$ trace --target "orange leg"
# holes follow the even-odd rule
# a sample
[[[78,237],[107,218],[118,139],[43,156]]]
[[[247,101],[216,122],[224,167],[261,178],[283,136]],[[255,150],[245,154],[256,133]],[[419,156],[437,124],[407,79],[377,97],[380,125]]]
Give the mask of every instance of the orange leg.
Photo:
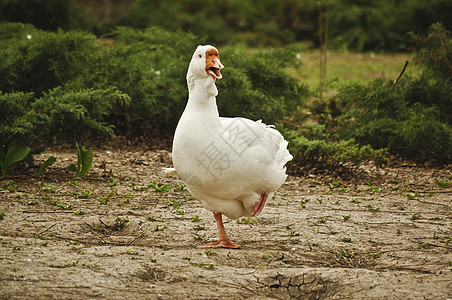
[[[240,246],[233,244],[226,234],[222,219],[222,214],[220,213],[214,213],[214,216],[217,223],[217,225],[219,232],[219,241],[217,242],[210,243],[208,244],[200,245],[196,248],[210,248],[214,247],[229,248],[240,248]]]
[[[261,196],[259,200],[255,205],[254,207],[251,215],[254,216],[256,214],[261,212],[265,206],[268,196],[268,194],[264,193],[265,194],[261,194]]]

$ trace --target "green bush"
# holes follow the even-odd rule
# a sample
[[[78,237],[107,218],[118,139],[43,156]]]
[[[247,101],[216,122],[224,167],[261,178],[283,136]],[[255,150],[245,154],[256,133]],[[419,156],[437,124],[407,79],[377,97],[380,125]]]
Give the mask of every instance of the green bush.
[[[338,119],[338,126],[336,136],[340,139],[354,139],[361,144],[369,144],[376,148],[387,148],[392,152],[405,157],[422,161],[431,158],[436,158],[444,161],[450,159],[452,152],[452,127],[440,120],[438,107],[434,106],[428,107],[418,101],[411,105],[414,100],[410,99],[412,88],[406,88],[420,83],[415,80],[406,82],[395,87],[392,82],[385,82],[381,80],[376,80],[367,85],[353,84],[345,86],[336,97],[344,112]]]
[[[452,120],[450,112],[452,108],[452,69],[448,67],[452,53],[452,40],[449,33],[440,25],[433,25],[427,37],[414,37],[419,42],[418,49],[415,55],[415,62],[421,66],[422,74],[417,78],[411,78],[403,79],[397,84],[378,79],[368,84],[350,84],[342,88],[335,98],[337,105],[342,111],[342,115],[338,118],[337,137],[341,139],[353,139],[362,144],[369,144],[377,148],[387,148],[392,152],[405,157],[422,161],[433,158],[443,161],[449,161],[452,157]]]
[[[35,99],[32,93],[17,92],[13,93],[0,94],[0,136],[1,146],[8,146],[18,143],[23,143],[28,145],[51,144],[56,141],[64,142],[83,141],[91,137],[109,134],[113,132],[112,126],[103,121],[109,114],[112,106],[117,103],[124,103],[128,101],[128,96],[114,89],[99,90],[87,89],[76,91],[70,91],[58,87]]]
[[[4,74],[0,78],[0,90],[4,92],[20,91],[25,92],[33,92],[38,96],[51,89],[80,78],[90,78],[90,67],[94,64],[101,45],[93,34],[75,31],[69,31],[47,32],[36,30],[33,26],[16,23],[2,23],[0,27],[0,50],[2,54],[0,60],[0,74]]]
[[[109,37],[115,40],[112,44],[102,45],[92,34],[75,31],[42,32],[29,25],[5,23],[0,25],[0,37],[5,43],[0,43],[0,49],[4,54],[0,59],[0,82],[3,110],[11,112],[0,125],[0,134],[8,145],[16,141],[38,143],[58,141],[81,141],[91,136],[111,133],[114,125],[116,133],[134,136],[149,136],[159,132],[172,133],[185,106],[188,96],[186,74],[191,57],[198,44],[204,44],[203,40],[193,35],[180,32],[171,32],[155,27],[143,29],[133,29],[129,27],[119,27]],[[254,119],[262,118],[266,123],[273,123],[287,115],[296,107],[302,104],[301,99],[307,92],[307,88],[285,73],[285,68],[298,62],[295,55],[304,49],[297,46],[290,46],[278,49],[247,51],[242,46],[219,48],[222,60],[226,67],[223,72],[225,78],[217,81],[220,92],[218,99],[222,115],[248,117]]]
[[[277,121],[290,116],[297,106],[303,105],[305,97],[309,94],[308,87],[287,74],[285,70],[288,66],[299,64],[296,58],[297,54],[304,51],[302,47],[293,45],[271,50],[254,51],[246,54],[246,49],[236,46],[223,48],[220,55],[225,68],[222,72],[225,77],[217,82],[219,92],[218,99],[220,115],[225,116],[240,116],[252,119],[262,119],[267,123],[271,124]]]
[[[331,2],[329,26],[329,34],[332,46],[354,49],[359,51],[375,49],[392,50],[409,50],[411,43],[410,39],[406,36],[407,32],[415,31],[419,34],[424,34],[428,31],[428,27],[435,22],[442,22],[450,30],[452,26],[450,15],[452,11],[452,3],[447,0],[420,1],[406,0],[395,1],[389,0],[370,1],[352,0],[340,0]]]
[[[294,156],[293,162],[297,165],[328,164],[340,164],[350,162],[358,165],[364,161],[373,160],[374,164],[380,167],[388,164],[388,153],[385,149],[375,150],[369,145],[362,146],[356,143],[354,139],[334,141],[330,135],[325,130],[325,125],[313,124],[305,124],[296,130],[284,128],[279,128],[285,137],[289,142],[289,150]]]
[[[180,32],[171,32],[155,27],[143,29],[133,29],[129,27],[120,27],[111,35],[115,40],[115,44],[105,49],[102,53],[101,63],[95,66],[95,80],[88,79],[83,85],[94,85],[102,87],[113,85],[132,98],[127,110],[115,109],[110,120],[122,134],[145,135],[153,134],[155,130],[172,133],[185,106],[188,98],[188,91],[186,83],[186,74],[191,57],[198,44],[202,44],[206,42],[193,35]],[[217,81],[219,92],[218,100],[221,116],[240,116],[256,119],[262,118],[266,123],[273,123],[284,116],[289,109],[301,104],[300,99],[307,94],[307,88],[285,73],[284,68],[297,62],[296,54],[303,50],[300,46],[289,46],[280,49],[250,52],[239,46],[219,48],[221,60],[225,66],[222,79]]]
[[[111,36],[115,41],[113,45],[104,48],[98,63],[92,67],[94,80],[89,78],[83,82],[82,86],[98,87],[105,88],[109,86],[114,86],[131,97],[130,105],[125,109],[121,107],[115,107],[109,119],[110,123],[116,125],[118,132],[122,134],[145,135],[151,135],[155,131],[172,131],[175,127],[188,97],[185,77],[190,59],[200,40],[196,36],[179,32],[172,33],[155,27],[140,30],[127,27],[119,27]]]
[[[310,28],[309,23],[304,20],[311,21],[315,1],[282,1],[278,0],[250,1],[225,0],[220,3],[204,0],[183,0],[167,2],[163,1],[142,0],[136,2],[125,17],[104,27],[103,31],[115,24],[124,25],[140,28],[151,26],[158,26],[173,31],[182,28],[186,31],[208,39],[210,43],[221,45],[245,42],[250,46],[265,45],[278,46],[295,42],[298,33],[306,33]]]
[[[27,93],[19,92],[3,94],[0,93],[0,147],[8,147],[14,144],[23,143],[27,143],[29,138],[32,138],[32,134],[34,130],[34,124],[29,120],[28,116],[33,100],[33,93]]]

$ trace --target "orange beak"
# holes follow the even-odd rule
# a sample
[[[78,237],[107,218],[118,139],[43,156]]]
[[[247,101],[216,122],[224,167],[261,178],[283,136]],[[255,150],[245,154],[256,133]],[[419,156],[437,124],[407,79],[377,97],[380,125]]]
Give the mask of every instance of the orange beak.
[[[221,63],[221,62],[219,58],[219,54],[217,50],[213,48],[212,48],[206,51],[206,66],[205,71],[206,69],[207,74],[213,77],[213,79],[221,79],[222,77],[220,70],[221,71],[224,67]]]

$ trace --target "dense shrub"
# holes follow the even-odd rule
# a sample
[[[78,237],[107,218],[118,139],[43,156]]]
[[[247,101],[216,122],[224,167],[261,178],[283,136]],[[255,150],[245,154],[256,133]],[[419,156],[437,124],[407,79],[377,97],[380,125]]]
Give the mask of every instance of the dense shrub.
[[[51,89],[79,78],[90,78],[90,68],[96,59],[96,55],[101,45],[94,35],[88,33],[73,31],[44,32],[36,29],[32,26],[19,23],[2,23],[0,27],[0,71],[0,91],[7,92],[19,91],[32,92],[39,96]]]
[[[452,127],[446,123],[440,121],[438,108],[434,106],[428,107],[419,102],[409,103],[414,101],[410,99],[412,87],[422,82],[411,80],[399,85],[394,88],[393,83],[377,80],[366,85],[360,84],[353,84],[345,86],[336,97],[344,112],[338,119],[337,138],[342,139],[353,139],[362,144],[369,144],[376,148],[387,148],[394,153],[413,159],[423,160],[435,157],[441,160],[447,160],[452,155]]]
[[[374,164],[381,167],[388,163],[388,154],[385,149],[375,150],[369,145],[363,146],[355,142],[354,139],[334,141],[330,135],[325,130],[325,125],[313,124],[306,123],[296,130],[284,128],[279,128],[289,142],[289,151],[294,155],[293,163],[300,166],[316,164],[337,164],[349,162],[356,164],[360,164],[364,161],[373,160]]]
[[[142,0],[136,2],[128,14],[114,24],[126,25],[139,28],[144,28],[150,26],[158,26],[173,31],[183,29],[202,37],[206,37],[213,43],[222,45],[232,43],[246,42],[250,46],[263,45],[280,45],[294,42],[298,36],[310,37],[314,34],[311,22],[315,19],[315,1],[282,1],[278,0],[246,1],[228,0],[219,2],[203,0],[164,1]]]
[[[288,76],[284,69],[291,65],[295,65],[300,63],[295,56],[304,50],[299,46],[292,45],[272,50],[253,51],[246,55],[246,49],[239,47],[225,47],[221,54],[221,58],[225,68],[222,72],[225,77],[217,82],[219,93],[218,98],[220,114],[224,116],[240,116],[252,119],[262,119],[266,122],[271,124],[286,117],[290,116],[297,106],[303,105],[303,101],[309,92],[307,86],[298,82],[294,77]]]
[[[202,0],[175,0],[170,2],[147,0],[143,0],[135,2],[125,17],[104,27],[103,31],[117,24],[141,28],[153,25],[173,31],[181,29],[204,37],[216,44],[245,43],[250,46],[279,46],[297,41],[309,40],[318,46],[319,16],[319,3],[323,12],[321,16],[326,17],[326,1],[309,0],[305,1],[279,0],[246,1],[228,0],[218,2]],[[428,26],[436,22],[443,22],[447,29],[452,29],[451,15],[452,11],[452,3],[447,0],[424,1],[420,0],[403,0],[399,1],[387,0],[372,1],[352,0],[330,1],[329,16],[329,30],[330,46],[340,47],[358,50],[383,49],[388,50],[409,50],[410,43],[405,34],[413,30],[419,33],[426,33]]]
[[[54,140],[69,140],[111,132],[113,124],[117,133],[136,136],[153,135],[157,132],[173,132],[188,98],[186,74],[191,56],[197,45],[205,42],[191,34],[180,32],[171,32],[155,27],[143,29],[133,29],[129,27],[120,27],[109,36],[115,41],[107,45],[100,44],[92,34],[75,31],[42,32],[31,26],[14,23],[0,24],[0,38],[6,42],[0,44],[0,51],[5,54],[0,57],[0,90],[7,99],[20,98],[13,105],[29,105],[22,108],[25,125],[18,132],[34,126],[39,126],[40,130],[33,141],[50,142]],[[285,73],[284,69],[288,64],[297,62],[296,54],[303,50],[299,47],[289,46],[274,50],[251,51],[238,47],[219,47],[221,58],[226,67],[223,72],[224,79],[217,81],[220,92],[218,99],[223,115],[248,117],[255,119],[261,118],[269,124],[284,117],[287,111],[300,104],[301,97],[307,93],[307,89]],[[38,114],[32,119],[28,113],[31,107]],[[128,105],[123,107],[124,99],[129,99]],[[11,134],[10,130],[2,133],[7,136]]]
[[[307,0],[303,1],[285,0],[240,1],[236,0],[211,1],[203,0],[178,0],[166,1],[144,0],[137,1],[123,0],[110,1],[42,0],[0,0],[0,21],[5,21],[30,23],[41,29],[55,31],[59,28],[66,29],[90,29],[98,35],[108,34],[118,26],[130,26],[136,28],[146,28],[150,26],[158,26],[170,31],[181,30],[192,33],[218,45],[244,43],[250,46],[279,46],[301,41],[310,41],[318,46],[319,16],[319,5],[324,19],[327,15],[326,0]],[[448,30],[452,30],[452,5],[450,0],[401,0],[397,1],[389,0],[370,1],[354,0],[329,1],[329,30],[330,46],[341,47],[358,50],[384,49],[391,50],[409,49],[410,43],[406,36],[407,32],[427,33],[427,27],[436,22],[442,22]]]
[[[420,41],[415,60],[422,68],[422,74],[417,78],[408,78],[396,84],[379,79],[367,84],[350,84],[341,89],[336,99],[343,113],[338,119],[337,137],[343,139],[352,138],[363,144],[369,144],[377,148],[389,148],[389,150],[402,156],[423,161],[430,158],[436,158],[442,161],[449,161],[452,157],[452,118],[450,113],[452,109],[452,70],[448,66],[452,53],[452,41],[449,33],[440,25],[433,25],[428,36],[415,38]]]
[[[128,27],[120,27],[111,35],[115,40],[115,44],[102,52],[101,64],[97,65],[95,71],[96,80],[90,80],[83,85],[104,87],[112,84],[132,98],[127,110],[114,110],[110,121],[126,134],[145,135],[157,130],[161,132],[172,132],[175,128],[188,98],[188,91],[186,83],[186,74],[191,57],[197,45],[206,42],[193,35],[180,32],[170,32],[153,26],[142,30]],[[301,98],[307,94],[307,88],[285,73],[284,68],[290,63],[296,63],[296,53],[303,50],[298,46],[290,46],[274,50],[267,50],[249,52],[239,46],[234,47],[219,47],[221,60],[225,66],[222,79],[217,81],[219,92],[218,100],[221,114],[227,116],[240,116],[256,119],[261,118],[268,124],[282,118],[289,108],[301,104]]]
[[[452,22],[450,16],[452,12],[452,3],[447,0],[419,1],[405,0],[398,1],[386,0],[372,1],[350,0],[331,1],[329,34],[332,40],[332,44],[337,47],[351,48],[359,51],[375,49],[394,50],[409,50],[411,42],[406,34],[411,31],[415,31],[419,34],[426,34],[429,26],[436,22],[442,22],[449,30],[452,29]]]
[[[58,87],[35,99],[33,93],[16,92],[12,93],[0,94],[0,147],[8,147],[13,144],[21,143],[35,146],[41,144],[49,145],[56,141],[72,142],[77,141],[84,141],[89,138],[113,133],[112,126],[104,122],[105,117],[110,113],[109,109],[116,103],[124,103],[128,101],[128,96],[114,89],[101,90],[87,89],[76,91],[65,90]]]

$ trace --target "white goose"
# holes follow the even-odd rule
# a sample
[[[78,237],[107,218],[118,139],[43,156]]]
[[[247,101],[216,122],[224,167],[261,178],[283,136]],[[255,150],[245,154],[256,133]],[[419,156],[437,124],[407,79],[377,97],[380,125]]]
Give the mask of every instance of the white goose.
[[[175,131],[172,156],[174,168],[166,169],[168,173],[180,176],[195,199],[198,199],[205,208],[213,212],[219,231],[219,241],[212,243],[198,246],[198,248],[218,247],[231,248],[239,248],[226,235],[222,219],[223,214],[232,219],[254,216],[262,211],[267,201],[283,183],[287,177],[285,164],[293,158],[287,149],[288,143],[276,129],[261,122],[242,118],[220,118],[215,100],[218,93],[214,80],[222,78],[220,70],[224,68],[219,59],[219,52],[214,46],[198,46],[192,57],[187,74],[189,97],[188,102]]]

